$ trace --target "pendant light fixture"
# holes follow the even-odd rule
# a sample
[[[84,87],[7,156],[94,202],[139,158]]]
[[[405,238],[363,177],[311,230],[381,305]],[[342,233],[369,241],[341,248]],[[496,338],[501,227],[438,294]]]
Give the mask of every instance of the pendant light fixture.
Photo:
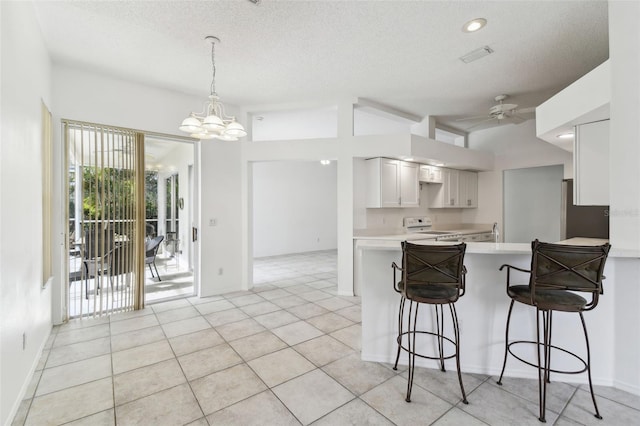
[[[204,38],[211,43],[212,77],[212,81],[210,89],[209,101],[205,103],[203,112],[199,113],[192,112],[187,118],[183,120],[179,129],[198,139],[218,139],[230,141],[236,141],[247,134],[243,126],[235,120],[235,117],[227,116],[224,110],[224,106],[220,101],[215,89],[215,77],[216,73],[215,60],[215,44],[221,42],[216,36],[208,36]]]

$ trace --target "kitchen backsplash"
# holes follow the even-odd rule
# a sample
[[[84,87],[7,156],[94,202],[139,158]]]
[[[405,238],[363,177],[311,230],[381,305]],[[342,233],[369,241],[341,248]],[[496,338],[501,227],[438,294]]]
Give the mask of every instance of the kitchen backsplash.
[[[414,208],[377,208],[361,209],[360,214],[354,221],[354,229],[399,229],[403,227],[403,217],[429,216],[432,219],[434,228],[440,225],[463,223],[462,214],[463,209],[431,209],[427,208],[429,184],[423,184],[420,195],[420,207]]]

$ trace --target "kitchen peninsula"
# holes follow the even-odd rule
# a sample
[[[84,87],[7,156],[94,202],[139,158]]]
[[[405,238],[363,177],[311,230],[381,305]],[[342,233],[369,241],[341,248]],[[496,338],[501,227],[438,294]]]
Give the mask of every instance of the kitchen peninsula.
[[[510,299],[506,295],[505,273],[498,270],[505,263],[526,269],[530,268],[531,254],[530,244],[516,243],[486,243],[468,243],[464,262],[468,272],[466,276],[466,293],[456,304],[460,326],[461,340],[461,366],[463,372],[496,375],[500,373],[504,354],[505,324]],[[401,264],[402,254],[400,244],[407,236],[398,235],[379,239],[354,237],[356,286],[360,289],[362,300],[362,360],[393,363],[396,355],[397,318],[400,295],[394,291],[391,263]],[[635,261],[639,254],[635,251],[617,250],[613,247],[605,268],[604,292],[596,309],[585,314],[591,342],[593,380],[595,384],[619,387],[633,391],[637,385],[636,380],[632,378],[622,384],[615,368],[627,359],[640,359],[640,347],[637,342],[624,341],[618,337],[636,335],[636,326],[616,320],[618,310],[638,305],[640,300],[629,301],[626,296],[638,294],[633,289],[637,283],[615,277],[627,277],[637,265]],[[585,354],[584,339],[577,316],[558,313],[554,318],[553,343],[579,354]],[[513,313],[510,334],[512,340],[535,340],[535,310],[529,307],[515,306]],[[506,376],[537,378],[537,371],[521,363],[512,360],[507,362]],[[575,367],[575,362],[555,350],[552,354],[554,367],[559,369]],[[431,309],[422,309],[418,320],[424,327],[430,325]],[[418,342],[418,353],[433,353],[433,341]],[[531,360],[535,359],[534,345],[523,345],[521,356]],[[562,381],[586,382],[586,374],[560,376]],[[416,358],[417,365],[437,369],[435,362]],[[514,275],[511,282],[528,283],[528,274]],[[590,241],[580,239],[562,242],[570,244],[583,244]],[[415,244],[448,244],[438,242],[414,240]],[[404,352],[399,363],[406,364],[407,358]],[[604,240],[591,240],[591,244],[601,244]],[[450,369],[454,369],[456,364],[448,364]]]

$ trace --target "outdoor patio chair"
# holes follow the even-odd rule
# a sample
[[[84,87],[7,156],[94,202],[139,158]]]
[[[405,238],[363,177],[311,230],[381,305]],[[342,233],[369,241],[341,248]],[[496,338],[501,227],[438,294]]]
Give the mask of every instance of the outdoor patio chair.
[[[152,267],[156,269],[155,270],[158,280],[161,281],[155,261],[158,249],[165,237],[161,235],[149,240],[145,244],[145,262],[149,267],[152,277],[156,278],[155,277]]]

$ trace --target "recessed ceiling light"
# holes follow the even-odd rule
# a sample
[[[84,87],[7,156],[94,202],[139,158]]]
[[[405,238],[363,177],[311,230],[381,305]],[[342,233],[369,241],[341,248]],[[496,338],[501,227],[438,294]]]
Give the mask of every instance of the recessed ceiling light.
[[[565,132],[567,133],[564,133],[557,135],[557,138],[562,139],[570,139],[574,137],[574,133],[570,132]]]
[[[330,160],[326,160],[322,159],[324,160],[320,160],[321,165],[328,165],[332,162]]]
[[[482,18],[476,18],[464,24],[462,28],[463,32],[467,32],[468,33],[477,31],[481,29],[485,26],[487,22],[486,19]]]

